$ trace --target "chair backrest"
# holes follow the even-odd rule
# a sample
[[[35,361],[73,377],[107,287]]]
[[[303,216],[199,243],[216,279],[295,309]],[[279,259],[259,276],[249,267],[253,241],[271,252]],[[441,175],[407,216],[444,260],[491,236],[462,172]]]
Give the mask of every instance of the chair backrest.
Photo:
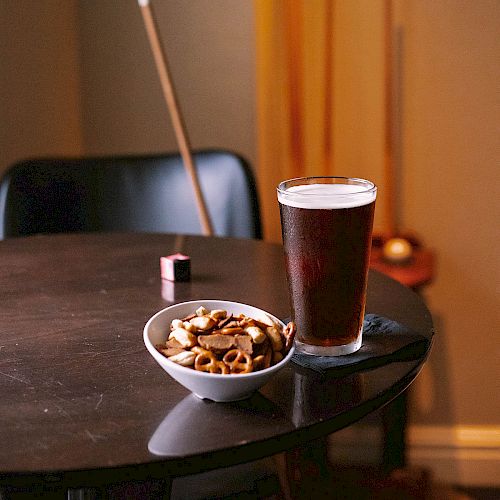
[[[77,159],[40,159],[24,161],[16,164],[7,171],[0,184],[0,239],[39,233],[110,231],[167,232],[190,234],[201,234],[202,230],[191,182],[185,170],[179,154],[111,157]],[[202,191],[209,211],[216,235],[246,238],[262,238],[261,221],[255,179],[247,162],[240,156],[231,152],[219,150],[204,150],[193,153]]]

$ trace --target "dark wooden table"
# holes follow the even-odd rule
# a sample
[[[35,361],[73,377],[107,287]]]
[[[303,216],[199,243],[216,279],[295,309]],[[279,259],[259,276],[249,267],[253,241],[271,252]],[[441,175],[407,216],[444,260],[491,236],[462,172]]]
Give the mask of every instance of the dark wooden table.
[[[46,235],[0,241],[0,395],[0,486],[42,482],[76,488],[129,480],[172,477],[249,461],[299,446],[349,425],[395,398],[415,379],[428,353],[413,361],[398,362],[363,372],[333,372],[325,378],[292,364],[249,400],[225,405],[198,400],[174,381],[156,364],[143,345],[142,334],[144,324],[153,313],[175,302],[191,299],[216,298],[250,303],[285,318],[289,313],[281,246],[260,241],[151,234]],[[432,334],[431,315],[420,298],[412,291],[376,271],[370,271],[367,311],[387,316],[430,338]],[[192,256],[192,281],[185,283],[161,282],[158,258],[178,251]],[[151,453],[150,446],[159,447],[164,456]]]

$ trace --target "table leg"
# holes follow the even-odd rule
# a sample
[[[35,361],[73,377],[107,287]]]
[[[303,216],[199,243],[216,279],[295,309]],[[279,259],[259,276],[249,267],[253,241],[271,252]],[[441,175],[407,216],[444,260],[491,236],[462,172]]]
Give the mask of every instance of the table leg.
[[[383,465],[386,471],[389,472],[397,468],[403,468],[406,464],[406,435],[407,413],[407,390],[382,409],[383,443]]]
[[[297,448],[287,451],[282,454],[275,457],[278,468],[278,474],[283,495],[285,500],[305,498],[328,498],[329,490],[329,484],[328,479],[329,475],[328,442],[327,438],[321,438]]]
[[[273,456],[274,460],[278,477],[279,482],[282,495],[284,500],[292,500],[291,489],[291,480],[288,469],[287,464],[287,451]]]

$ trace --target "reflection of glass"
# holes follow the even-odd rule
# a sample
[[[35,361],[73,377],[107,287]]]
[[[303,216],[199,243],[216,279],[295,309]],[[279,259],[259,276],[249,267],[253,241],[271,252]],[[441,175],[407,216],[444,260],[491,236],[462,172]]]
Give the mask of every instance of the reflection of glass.
[[[328,356],[349,354],[359,349],[362,341],[362,329],[365,306],[367,278],[375,203],[377,189],[373,183],[360,179],[337,177],[310,177],[288,180],[279,184],[278,192],[286,266],[293,320],[297,326],[297,350],[305,353]]]
[[[181,456],[219,450],[228,446],[235,446],[254,441],[258,438],[263,440],[292,428],[291,424],[286,420],[279,409],[271,402],[257,392],[252,398],[242,401],[222,404],[200,399],[192,394],[188,395],[169,412],[149,440],[148,448],[151,453],[162,456]],[[228,444],[227,436],[234,436],[234,443]],[[222,432],[226,439],[221,439]]]
[[[334,414],[342,411],[355,405],[363,399],[364,391],[364,376],[360,373],[356,373],[346,377],[336,378],[321,375],[313,376],[309,373],[305,375],[295,371],[294,380],[295,395],[294,398],[294,404],[292,412],[292,421],[296,427],[300,427],[304,425],[308,425],[318,420],[330,418]]]

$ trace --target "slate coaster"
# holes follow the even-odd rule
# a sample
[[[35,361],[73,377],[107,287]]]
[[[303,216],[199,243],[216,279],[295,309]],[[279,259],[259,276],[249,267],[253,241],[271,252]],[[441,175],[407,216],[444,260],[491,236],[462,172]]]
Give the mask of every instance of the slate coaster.
[[[373,314],[365,314],[363,330],[363,342],[361,348],[356,352],[349,355],[328,357],[324,356],[315,356],[307,354],[295,353],[292,358],[292,362],[303,367],[311,369],[321,373],[325,373],[336,368],[346,368],[351,367],[357,370],[368,369],[399,361],[407,361],[417,359],[425,354],[430,346],[430,339],[413,331],[397,322],[384,317]]]

